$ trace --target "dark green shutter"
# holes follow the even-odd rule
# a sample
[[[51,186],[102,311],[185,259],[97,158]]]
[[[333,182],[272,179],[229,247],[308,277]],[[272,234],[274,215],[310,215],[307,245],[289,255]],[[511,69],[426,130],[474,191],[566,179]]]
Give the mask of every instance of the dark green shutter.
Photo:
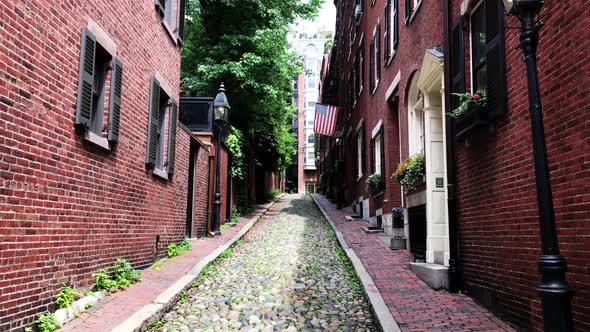
[[[80,63],[77,96],[77,101],[75,117],[75,124],[80,127],[85,129],[90,126],[91,116],[93,105],[94,76],[96,48],[96,37],[88,28],[84,27],[82,30],[82,34],[80,54]]]
[[[186,1],[184,0],[179,0],[179,9],[178,26],[177,35],[178,33],[178,38],[181,42],[184,38],[185,17],[185,13]]]
[[[465,82],[464,59],[464,40],[463,17],[459,16],[451,31],[450,50],[450,59],[451,63],[450,65],[452,85],[451,89],[451,93],[461,93],[465,91]],[[457,96],[451,95],[451,110],[455,109],[459,104],[459,99]]]
[[[113,57],[111,64],[112,70],[111,74],[110,93],[109,119],[108,124],[108,140],[114,143],[118,142],[119,137],[120,119],[122,88],[123,66],[121,62],[117,57]]]
[[[414,1],[412,0],[405,0],[405,18],[406,24],[408,24],[410,19],[412,10],[411,5],[411,1]]]
[[[504,40],[504,20],[503,5],[501,1],[492,1],[488,0],[485,2],[486,30],[486,51],[487,73],[487,106],[488,116],[492,119],[500,116],[505,113],[507,100],[506,93],[506,86]]]
[[[373,90],[375,86],[375,38],[371,41],[370,45],[369,54],[369,93],[373,94]]]
[[[167,160],[168,173],[170,176],[174,174],[175,156],[176,139],[177,121],[177,104],[175,100],[171,100],[170,104],[169,115],[169,126],[168,149],[168,162]]]
[[[159,134],[158,129],[159,118],[160,108],[160,86],[158,81],[154,78],[152,78],[150,89],[150,99],[148,119],[148,130],[147,141],[146,160],[146,164],[150,167],[155,167],[156,163],[157,150]]]
[[[380,130],[381,148],[380,155],[381,159],[381,163],[380,165],[382,178],[385,179],[385,141],[384,137],[385,135],[384,126],[383,124]],[[386,181],[382,182],[385,183],[385,182]]]

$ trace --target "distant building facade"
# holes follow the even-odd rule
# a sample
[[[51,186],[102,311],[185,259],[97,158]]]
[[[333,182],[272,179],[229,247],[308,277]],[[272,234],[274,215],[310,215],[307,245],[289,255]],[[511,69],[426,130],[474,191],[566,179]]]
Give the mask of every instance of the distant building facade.
[[[317,184],[314,125],[315,111],[315,105],[319,98],[319,91],[320,71],[324,53],[324,45],[329,39],[315,35],[310,37],[305,34],[300,34],[295,42],[297,52],[302,58],[304,68],[303,72],[294,79],[294,100],[296,107],[296,122],[294,128],[296,128],[297,136],[297,192],[302,193],[315,193]]]

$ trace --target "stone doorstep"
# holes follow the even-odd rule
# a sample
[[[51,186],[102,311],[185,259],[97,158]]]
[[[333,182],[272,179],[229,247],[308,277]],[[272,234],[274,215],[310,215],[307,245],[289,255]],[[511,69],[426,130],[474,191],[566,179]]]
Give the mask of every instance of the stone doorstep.
[[[382,243],[386,246],[393,250],[406,249],[406,239],[404,238],[398,237],[384,236],[380,236],[379,238]]]
[[[442,265],[427,263],[420,263],[410,262],[409,265],[410,270],[416,274],[419,278],[432,288],[436,290],[443,288],[448,290],[448,268]]]
[[[268,207],[256,211],[259,215],[250,220],[246,226],[237,234],[231,239],[201,260],[184,276],[157,296],[155,300],[141,308],[126,320],[111,330],[111,332],[127,332],[132,331],[134,332],[145,331],[149,323],[159,319],[180,299],[182,292],[190,288],[192,284],[198,277],[200,273],[206,266],[212,262],[225,250],[230,247],[244,236],[274,205],[284,194],[280,194]]]
[[[364,226],[366,227],[362,227],[362,229],[365,233],[370,234],[378,233],[382,233],[385,231],[381,228],[378,228],[374,226]]]
[[[346,221],[360,221],[364,220],[361,216],[355,215],[346,215],[345,217]]]
[[[55,316],[62,326],[74,319],[78,315],[83,312],[87,310],[87,308],[92,306],[101,299],[102,299],[107,295],[107,291],[99,291],[97,292],[91,292],[90,295],[84,297],[72,303],[70,307],[66,308],[59,309],[55,312]]]

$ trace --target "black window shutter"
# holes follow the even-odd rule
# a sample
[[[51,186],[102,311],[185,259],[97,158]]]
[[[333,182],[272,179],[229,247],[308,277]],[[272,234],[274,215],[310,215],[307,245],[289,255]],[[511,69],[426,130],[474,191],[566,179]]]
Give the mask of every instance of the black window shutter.
[[[366,165],[366,159],[365,140],[365,128],[364,123],[361,129],[361,167],[362,165],[361,171],[364,176],[366,173],[367,168]]]
[[[370,157],[371,169],[371,173],[376,173],[376,169],[375,150],[375,140],[373,139],[371,139],[370,144]]]
[[[369,87],[370,93],[373,93],[374,86],[375,80],[375,39],[372,39],[374,40],[370,43],[369,58]]]
[[[487,45],[486,50],[487,74],[487,111],[489,116],[493,119],[504,114],[506,110],[506,104],[507,100],[506,93],[506,89],[504,37],[504,22],[503,5],[501,1],[492,1],[488,0],[485,4],[486,28],[486,41]]]
[[[380,81],[381,69],[381,59],[380,55],[381,53],[381,49],[380,38],[379,38],[381,31],[380,25],[378,23],[377,28],[377,36],[375,42],[376,43],[375,48],[376,55],[375,57],[376,65],[375,63],[376,69],[376,81]]]
[[[387,63],[387,61],[390,51],[390,46],[391,46],[389,42],[390,36],[389,37],[390,26],[391,2],[394,0],[387,0],[385,8],[384,19],[385,22],[384,29],[383,39],[384,43],[384,50],[383,55],[384,63]]]
[[[178,38],[182,41],[184,38],[185,17],[185,14],[186,0],[179,0],[179,7],[178,28]]]
[[[169,127],[168,150],[168,173],[170,176],[174,174],[175,156],[176,139],[177,119],[177,105],[176,101],[172,100],[171,101],[169,117]]]
[[[114,143],[118,142],[119,137],[121,104],[122,88],[123,66],[121,62],[117,57],[113,57],[111,64],[112,70],[111,74],[110,93],[109,119],[108,122],[108,140]]]
[[[380,146],[380,155],[381,161],[380,168],[381,174],[383,179],[387,179],[385,177],[385,139],[384,141],[385,132],[383,129],[383,124],[380,130],[380,141],[381,139]],[[386,181],[382,182],[385,183],[385,182]]]
[[[79,76],[77,94],[77,101],[75,117],[75,124],[80,127],[85,129],[89,127],[93,105],[94,74],[95,68],[96,42],[96,37],[88,28],[84,27],[82,30],[81,46],[80,53],[80,61]]]
[[[155,1],[155,5],[161,17],[164,17],[166,2],[166,0],[153,0]]]
[[[158,140],[158,127],[160,108],[160,86],[158,81],[154,78],[152,78],[150,89],[150,100],[148,120],[147,151],[146,149],[146,164],[151,167],[154,167],[156,164],[156,160]]]
[[[463,17],[459,16],[455,24],[452,28],[450,46],[451,76],[452,82],[451,93],[461,93],[465,91],[465,77],[464,54],[464,40]],[[459,104],[459,97],[452,95],[451,98],[451,110],[455,109]]]
[[[411,1],[414,1],[412,0],[405,0],[405,18],[406,24],[408,24],[410,19],[412,10],[411,5]]]
[[[399,37],[399,16],[398,12],[399,12],[398,0],[392,0],[393,2],[394,7],[393,20],[393,25],[392,30],[394,35],[393,36],[393,44],[392,46],[393,50],[397,50],[398,43]]]

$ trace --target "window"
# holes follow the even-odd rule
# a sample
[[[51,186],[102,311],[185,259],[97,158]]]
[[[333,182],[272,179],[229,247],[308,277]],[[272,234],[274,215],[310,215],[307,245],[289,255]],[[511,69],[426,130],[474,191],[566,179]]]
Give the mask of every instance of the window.
[[[451,92],[451,109],[455,109],[460,104],[460,98],[452,93],[461,93],[465,92],[465,80],[464,57],[464,45],[463,16],[459,16],[456,21],[456,22],[451,31],[450,46],[450,67],[452,83]]]
[[[318,60],[314,59],[307,59],[306,62],[306,69],[315,72],[319,71],[318,70]]]
[[[315,136],[313,135],[309,135],[308,138],[308,143],[309,143],[313,144],[315,139]]]
[[[405,0],[405,18],[406,24],[409,24],[412,19],[414,14],[417,10],[421,4],[422,0]]]
[[[315,110],[316,102],[310,101],[308,102],[307,103],[307,108],[313,110]]]
[[[415,73],[412,80],[408,94],[408,129],[409,151],[409,156],[425,152],[424,151],[423,129],[424,127],[423,99],[422,94],[417,85],[419,73]]]
[[[387,0],[385,11],[385,15],[384,40],[384,45],[383,58],[387,66],[389,60],[395,53],[397,49],[399,36],[398,15],[398,0]]]
[[[472,91],[485,90],[487,94],[487,112],[490,119],[494,118],[506,112],[505,64],[504,45],[504,15],[502,2],[484,0],[479,3],[471,13],[470,21],[471,29],[471,73]],[[451,69],[455,69],[454,74],[456,74],[456,68]]]
[[[316,88],[316,78],[314,77],[308,77],[307,79],[307,83],[306,87],[309,88]]]
[[[177,104],[161,87],[157,79],[153,78],[151,83],[150,98],[150,106],[148,124],[148,131],[146,160],[146,164],[153,169],[154,174],[167,178],[166,174],[171,176],[174,171],[175,151],[177,118]]]
[[[154,0],[155,6],[158,12],[161,17],[163,22],[171,36],[177,40],[181,43],[184,36],[185,4],[186,0],[178,0],[178,8],[175,7],[175,0]],[[175,18],[178,20],[175,26]],[[174,36],[174,32],[177,34]]]
[[[75,122],[78,129],[93,138],[92,141],[106,148],[109,148],[108,142],[114,143],[118,142],[122,89],[123,66],[120,60],[112,55],[101,45],[97,42],[94,33],[87,28],[83,28],[82,33],[79,76],[77,98]]]
[[[363,85],[363,79],[364,73],[363,69],[364,65],[364,60],[363,56],[364,50],[364,42],[363,42],[357,51],[357,55],[355,59],[355,81],[356,95],[358,96],[362,93]]]
[[[381,63],[380,58],[380,47],[379,43],[380,37],[380,27],[378,23],[374,29],[373,38],[370,45],[369,60],[369,79],[370,93],[374,94],[378,85],[380,77],[380,67]]]
[[[372,146],[373,174],[385,175],[384,152],[384,139],[383,130],[382,127],[372,140]]]
[[[308,126],[309,126],[313,127],[314,125],[314,120],[309,120],[308,122],[307,120]]]
[[[363,126],[362,124],[357,133],[357,180],[363,177],[363,175],[365,172],[365,157],[364,128],[364,124]]]

